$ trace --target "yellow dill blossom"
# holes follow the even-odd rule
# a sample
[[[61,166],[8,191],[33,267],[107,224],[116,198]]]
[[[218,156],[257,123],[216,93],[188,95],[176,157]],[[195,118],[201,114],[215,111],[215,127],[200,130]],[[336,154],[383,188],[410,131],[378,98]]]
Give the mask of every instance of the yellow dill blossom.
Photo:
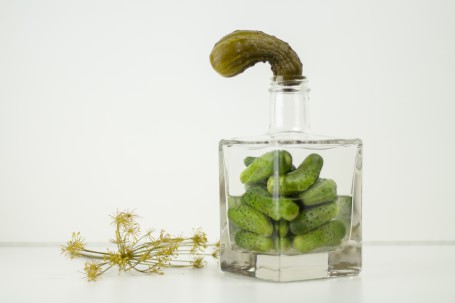
[[[207,238],[206,233],[201,230],[201,228],[195,229],[193,237],[191,239],[193,242],[193,247],[191,248],[191,252],[193,252],[193,253],[200,249],[205,249],[207,246]]]
[[[219,258],[221,250],[220,245],[220,241],[218,241],[214,246],[214,248],[211,255],[215,258]]]
[[[205,266],[206,262],[204,261],[203,257],[195,257],[193,261],[191,263],[194,269],[195,268],[203,268]]]
[[[136,221],[137,215],[132,211],[126,210],[121,212],[117,211],[114,215],[110,216],[114,219],[112,223],[116,226],[121,227],[126,230],[137,225]]]
[[[80,235],[80,232],[74,232],[73,231],[71,240],[67,242],[67,245],[62,247],[61,249],[61,253],[66,255],[67,256],[72,259],[76,257],[81,256],[81,252],[85,249],[85,244]]]
[[[96,281],[102,273],[101,265],[102,264],[89,261],[85,263],[84,270],[86,274],[88,281]]]
[[[109,254],[103,259],[107,262],[112,266],[116,265],[117,266],[118,266],[120,271],[126,271],[128,267],[129,263],[132,258],[132,256],[131,252],[126,253],[126,254],[118,252],[110,252],[109,250]]]
[[[134,225],[125,229],[125,233],[127,236],[132,238],[134,242],[138,240],[138,237],[140,233],[140,227],[138,225]]]

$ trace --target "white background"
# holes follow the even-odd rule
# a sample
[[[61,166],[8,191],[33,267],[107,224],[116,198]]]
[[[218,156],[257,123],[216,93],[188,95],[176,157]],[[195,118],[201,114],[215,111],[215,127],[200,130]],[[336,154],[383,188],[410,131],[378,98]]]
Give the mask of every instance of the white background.
[[[62,242],[68,240],[72,231],[81,231],[87,241],[106,241],[111,237],[110,214],[116,210],[133,209],[142,216],[143,225],[177,233],[201,226],[213,240],[218,239],[218,141],[223,138],[264,133],[268,122],[268,85],[271,72],[267,65],[260,64],[236,78],[224,79],[211,69],[208,57],[214,43],[235,29],[259,29],[287,41],[300,56],[311,88],[311,119],[314,132],[350,138],[358,137],[364,140],[364,239],[368,241],[408,240],[419,241],[455,240],[455,199],[453,195],[455,176],[455,2],[438,0],[340,1],[189,1],[0,1],[0,242]]]

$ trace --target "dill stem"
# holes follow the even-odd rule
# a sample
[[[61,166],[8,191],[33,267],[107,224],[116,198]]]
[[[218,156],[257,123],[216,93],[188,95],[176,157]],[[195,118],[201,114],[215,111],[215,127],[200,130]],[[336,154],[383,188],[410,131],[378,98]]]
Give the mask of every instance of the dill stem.
[[[151,247],[147,245],[141,245],[132,250],[133,253],[137,254],[141,254],[149,251],[152,252],[157,252],[165,250],[163,249],[168,249],[171,245],[169,244],[167,245],[162,245]],[[174,242],[173,245],[176,245]],[[178,246],[180,246],[179,244]]]
[[[136,251],[135,253],[133,249],[134,254],[133,252],[133,257],[140,257],[144,254],[147,254],[147,256],[153,256],[159,252],[154,249],[145,249],[141,251]]]
[[[88,253],[98,254],[107,255],[109,254],[107,253],[97,251],[89,250],[84,248],[84,249],[81,250]]]
[[[169,264],[169,266],[167,267],[172,268],[185,268],[192,267],[192,265],[183,265]]]
[[[194,261],[192,260],[186,260],[180,259],[176,259],[171,261],[171,262],[175,262],[190,263]]]
[[[179,252],[180,255],[187,255],[202,256],[212,256],[212,253],[207,253],[199,252],[195,253],[187,252]]]
[[[104,257],[100,256],[92,255],[90,254],[80,253],[80,256],[86,258],[93,259],[104,260]]]

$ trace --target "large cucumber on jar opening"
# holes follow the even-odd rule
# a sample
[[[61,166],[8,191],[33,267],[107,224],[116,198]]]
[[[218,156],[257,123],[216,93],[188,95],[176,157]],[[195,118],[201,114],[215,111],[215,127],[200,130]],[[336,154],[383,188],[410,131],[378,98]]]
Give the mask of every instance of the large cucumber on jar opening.
[[[338,211],[338,205],[334,202],[327,203],[307,209],[304,209],[294,220],[290,222],[289,227],[292,233],[296,235],[303,234],[324,224],[332,219],[337,215]]]
[[[271,221],[262,213],[246,205],[238,205],[240,206],[228,209],[228,217],[231,222],[238,227],[244,230],[252,232],[260,235],[267,236],[272,235],[274,229]]]
[[[276,221],[281,220],[279,219],[283,218],[287,220],[292,220],[298,215],[299,211],[299,206],[292,200],[287,198],[279,197],[275,198],[271,196],[269,192],[265,188],[258,186],[249,186],[246,191],[242,198],[242,200],[245,204],[250,206],[255,209],[263,213]]]
[[[341,238],[342,240],[346,233],[345,225],[342,222],[337,220],[333,220],[321,226],[316,229],[304,234],[300,235],[294,237],[293,243],[293,247],[299,252],[306,253],[318,248],[326,246],[330,246],[335,244],[339,245]]]
[[[337,198],[337,186],[334,180],[330,179],[324,179],[320,178],[309,188],[305,191],[298,195],[305,206],[312,206],[331,201]]]
[[[289,173],[285,175],[279,176],[272,176],[268,179],[267,186],[269,192],[273,194],[277,193],[281,195],[286,195],[293,194],[297,192],[301,192],[307,190],[310,186],[314,184],[318,178],[323,165],[323,160],[321,156],[317,154],[313,153],[306,157],[296,170]]]
[[[260,31],[244,30],[237,30],[221,38],[215,45],[210,55],[210,61],[213,68],[220,74],[225,77],[233,77],[243,72],[243,71],[259,62],[269,62],[274,75],[277,76],[285,76],[290,79],[298,79],[302,78],[302,64],[298,56],[292,48],[285,42],[275,37]]]
[[[270,237],[266,237],[244,230],[239,230],[235,235],[235,243],[239,246],[248,250],[263,252],[270,251],[273,247],[273,242]]]
[[[291,169],[292,163],[292,157],[290,153],[284,150],[277,150],[275,151],[268,152],[257,158],[253,160],[251,164],[244,169],[241,174],[240,177],[241,182],[245,184],[258,182],[262,180],[265,180],[276,172],[281,175],[287,172]]]

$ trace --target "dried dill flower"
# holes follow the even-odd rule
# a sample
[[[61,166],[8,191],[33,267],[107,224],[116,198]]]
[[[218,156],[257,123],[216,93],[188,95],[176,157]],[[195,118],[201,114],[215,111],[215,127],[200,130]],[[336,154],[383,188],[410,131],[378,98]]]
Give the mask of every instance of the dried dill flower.
[[[117,267],[119,271],[128,271],[133,270],[148,274],[163,274],[165,269],[175,267],[202,268],[206,263],[203,257],[210,255],[216,258],[219,256],[219,242],[215,244],[208,244],[207,236],[200,228],[193,230],[193,235],[188,237],[180,236],[173,236],[162,230],[156,235],[152,231],[148,231],[141,235],[141,229],[137,221],[138,216],[134,212],[127,210],[111,215],[114,228],[114,237],[111,241],[116,245],[116,250],[96,251],[87,249],[86,245],[78,232],[72,234],[72,238],[61,249],[62,254],[70,258],[83,257],[96,260],[85,262],[84,270],[88,281],[95,281],[105,272],[113,267]],[[214,248],[211,254],[206,252],[209,246]]]
[[[76,257],[81,256],[81,252],[85,249],[85,244],[81,238],[80,236],[80,232],[72,232],[72,237],[70,241],[68,241],[66,246],[62,247],[61,252],[67,256],[72,259]]]
[[[88,281],[96,281],[96,280],[102,273],[102,267],[103,263],[98,263],[89,261],[87,262],[86,262],[84,266],[84,270],[86,274]]]

